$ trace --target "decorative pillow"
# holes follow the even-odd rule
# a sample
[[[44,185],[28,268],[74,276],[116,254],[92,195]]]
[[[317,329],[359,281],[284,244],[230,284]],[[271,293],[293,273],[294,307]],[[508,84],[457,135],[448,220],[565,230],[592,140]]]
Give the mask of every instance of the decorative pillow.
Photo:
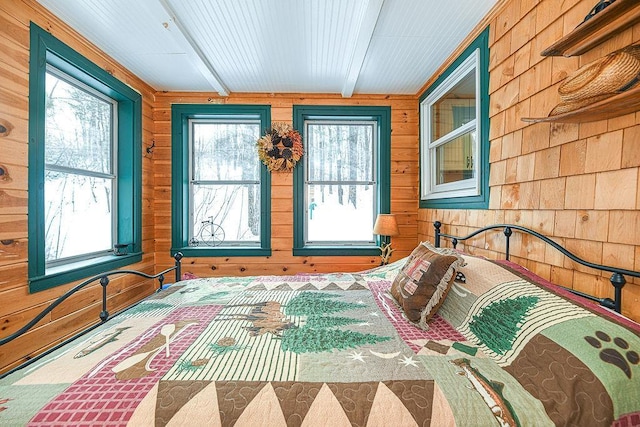
[[[402,309],[408,320],[415,323],[424,330],[428,329],[427,321],[435,314],[445,298],[456,276],[456,269],[464,265],[464,260],[455,250],[435,248],[426,241],[416,247],[407,260],[404,266],[395,279],[391,287],[390,292]]]

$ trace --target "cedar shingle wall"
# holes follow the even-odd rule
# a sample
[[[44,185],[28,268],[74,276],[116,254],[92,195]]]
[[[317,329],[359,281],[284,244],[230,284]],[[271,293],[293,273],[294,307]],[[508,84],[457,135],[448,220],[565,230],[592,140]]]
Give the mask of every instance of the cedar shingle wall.
[[[445,224],[458,224],[446,228],[446,232],[465,233],[476,227],[499,222],[516,223],[555,237],[557,241],[587,260],[640,271],[640,112],[612,119],[580,124],[527,124],[519,118],[546,116],[559,101],[557,87],[566,76],[580,67],[615,50],[640,41],[640,24],[628,29],[579,57],[543,57],[538,53],[578,25],[597,1],[591,0],[564,2],[553,0],[509,0],[490,23],[490,141],[490,209],[486,211],[454,210],[419,210],[419,239],[433,239],[432,221],[440,220]],[[552,281],[601,296],[613,296],[608,274],[599,277],[587,269],[565,260],[551,249],[525,238],[522,244],[514,244],[514,260]],[[640,321],[640,281],[635,280],[623,289],[623,313]],[[502,244],[496,237],[480,238],[465,249],[494,258]]]

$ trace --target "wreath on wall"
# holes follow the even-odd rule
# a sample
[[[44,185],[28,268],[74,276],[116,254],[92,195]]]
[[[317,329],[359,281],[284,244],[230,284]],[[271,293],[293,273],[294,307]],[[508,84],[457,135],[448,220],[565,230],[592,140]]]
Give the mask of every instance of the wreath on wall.
[[[304,152],[301,134],[286,123],[273,123],[272,129],[267,130],[266,134],[257,141],[258,153],[261,160],[267,167],[271,171],[292,171],[295,165],[300,159]]]

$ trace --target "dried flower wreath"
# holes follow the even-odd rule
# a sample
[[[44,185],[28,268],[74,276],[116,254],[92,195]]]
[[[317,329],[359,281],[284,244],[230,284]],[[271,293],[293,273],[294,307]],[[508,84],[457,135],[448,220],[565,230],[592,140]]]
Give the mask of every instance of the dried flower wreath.
[[[267,130],[266,134],[257,141],[258,151],[259,156],[262,162],[267,166],[270,171],[291,171],[302,156],[304,152],[301,134],[286,123],[273,123],[272,129]]]

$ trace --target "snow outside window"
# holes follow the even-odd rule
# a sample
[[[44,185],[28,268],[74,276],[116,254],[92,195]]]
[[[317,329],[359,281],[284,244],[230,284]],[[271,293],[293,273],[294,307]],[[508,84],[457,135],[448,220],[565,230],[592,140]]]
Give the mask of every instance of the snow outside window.
[[[377,152],[377,121],[336,120],[306,120],[304,129],[306,173],[304,188],[306,210],[305,231],[306,244],[316,245],[345,244],[371,244],[375,242],[372,230],[376,212],[378,188],[376,178]]]
[[[233,245],[260,246],[261,216],[261,203],[260,161],[256,153],[256,142],[260,137],[260,120],[199,119],[190,121],[190,196],[190,225],[189,247],[208,247]]]
[[[50,66],[47,70],[45,86],[45,142],[44,146],[45,168],[44,213],[45,239],[45,256],[48,267],[113,251],[116,229],[116,216],[114,207],[117,199],[116,166],[113,154],[117,143],[115,136],[117,102]]]

